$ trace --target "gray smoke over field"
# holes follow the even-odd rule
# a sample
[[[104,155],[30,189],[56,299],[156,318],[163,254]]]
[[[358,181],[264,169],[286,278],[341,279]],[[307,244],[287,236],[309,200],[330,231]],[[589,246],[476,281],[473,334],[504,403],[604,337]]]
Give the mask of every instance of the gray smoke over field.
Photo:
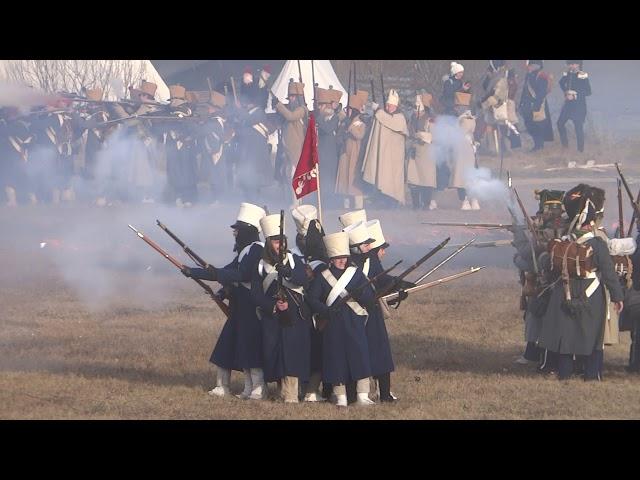
[[[503,204],[513,207],[514,206],[508,189],[504,182],[492,176],[491,170],[485,167],[478,168],[470,168],[465,171],[465,183],[468,195],[472,198],[476,198],[480,201]]]
[[[46,104],[55,98],[55,97],[42,91],[19,84],[0,81],[0,107],[12,107],[19,108],[23,110],[26,108]]]
[[[191,280],[182,276],[181,272],[135,234],[127,225],[132,225],[183,264],[190,266],[197,266],[168,235],[156,225],[156,218],[162,222],[198,254],[213,265],[223,266],[231,261],[233,240],[229,226],[235,220],[236,208],[221,209],[214,213],[210,207],[186,210],[156,205],[133,205],[126,208],[74,211],[74,217],[67,219],[61,218],[53,239],[42,239],[40,245],[42,254],[48,256],[54,263],[65,282],[89,310],[101,310],[123,302],[130,306],[146,309],[153,309],[175,301],[177,291],[186,288],[191,288],[198,292],[202,289]]]
[[[469,141],[460,127],[456,117],[445,115],[437,117],[431,129],[433,137],[432,149],[438,166],[449,165],[455,160],[455,153],[460,151],[464,146],[469,144]]]

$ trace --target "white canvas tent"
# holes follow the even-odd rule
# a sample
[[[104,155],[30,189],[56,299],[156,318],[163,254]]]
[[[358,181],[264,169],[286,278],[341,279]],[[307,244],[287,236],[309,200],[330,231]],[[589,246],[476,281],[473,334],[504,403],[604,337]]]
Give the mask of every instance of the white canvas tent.
[[[133,60],[134,64],[134,70],[139,65],[144,67],[144,76],[145,80],[154,83],[158,86],[156,93],[156,100],[165,101],[169,99],[169,91],[168,87],[153,65],[149,60]],[[7,77],[6,70],[7,60],[0,60],[0,81],[6,81]],[[123,85],[120,85],[117,90],[121,90],[118,92],[111,92],[110,99],[114,100],[118,97],[129,93],[124,91]],[[86,62],[104,62],[101,60],[93,61],[89,60]]]
[[[347,103],[347,90],[343,87],[334,70],[329,60],[313,60],[313,66],[315,81],[320,88],[328,89],[330,85],[335,89],[343,92],[342,102],[343,106]],[[299,81],[298,60],[287,60],[282,70],[274,82],[271,89],[271,93],[277,97],[280,102],[286,103],[288,92],[288,85],[291,78],[293,78],[295,82]],[[300,70],[302,74],[302,79],[304,84],[305,100],[309,109],[313,109],[312,63],[312,60],[300,60]],[[267,111],[271,111],[271,102],[269,101]]]

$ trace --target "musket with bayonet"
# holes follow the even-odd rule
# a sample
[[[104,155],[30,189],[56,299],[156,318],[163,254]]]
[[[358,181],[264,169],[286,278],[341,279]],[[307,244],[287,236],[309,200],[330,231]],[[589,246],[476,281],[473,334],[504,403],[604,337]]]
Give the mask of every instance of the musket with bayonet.
[[[93,128],[99,128],[129,120],[138,119],[143,120],[166,121],[200,121],[205,120],[208,116],[195,115],[187,116],[189,115],[177,116],[163,116],[153,115],[154,111],[147,114],[135,114],[120,118],[119,118],[96,124]]]
[[[375,92],[373,74],[370,68],[370,77],[371,95],[371,99],[373,103],[376,103]]]
[[[532,255],[532,262],[536,281],[540,281],[540,276],[541,272],[538,266],[537,254],[538,248],[537,233],[531,217],[529,217],[523,204],[515,188],[512,188],[513,191],[516,197],[519,206],[525,219],[528,230],[530,235],[529,242]]]
[[[347,94],[347,108],[349,108],[351,92],[351,88],[352,84],[351,85],[352,75],[352,69],[350,64],[349,73],[348,85]]]
[[[394,279],[386,288],[382,289],[378,293],[376,297],[380,298],[390,292],[397,289],[400,285],[403,279],[408,275],[419,267],[423,263],[434,255],[443,248],[450,241],[450,237],[448,237],[438,245],[432,249],[426,254],[421,258],[413,265],[407,269]]]
[[[384,73],[380,72],[380,80],[382,93],[383,105],[383,109],[386,105],[386,95],[384,87],[383,78],[383,74]]]
[[[501,229],[509,231],[514,231],[512,230],[516,227],[512,224],[490,223],[479,223],[457,222],[421,222],[422,224],[434,226],[442,226],[461,227],[481,229]]]
[[[628,184],[623,174],[622,173],[618,163],[615,163],[615,165],[623,185],[627,193],[633,208],[634,212],[636,216],[636,219],[640,218],[640,208],[637,202],[634,202],[633,196]]]
[[[627,233],[627,237],[631,237],[633,229],[635,221],[637,220],[635,210],[632,212],[632,216],[631,219]],[[640,205],[640,189],[636,198],[636,203]]]
[[[624,234],[623,209],[622,195],[621,186],[621,182],[619,178],[617,181],[617,197],[618,203],[619,219],[618,234],[618,238],[622,238]]]
[[[143,102],[142,101],[126,100],[94,100],[86,98],[80,97],[73,97],[63,96],[62,98],[75,102],[82,103],[107,104],[119,104],[140,106],[141,105],[167,106],[170,104],[166,103],[152,102],[147,101]]]
[[[451,254],[430,270],[421,276],[415,283],[418,284],[437,270],[443,265],[445,264],[474,242],[475,242],[476,238],[474,236],[471,240],[457,248],[457,250]]]
[[[174,258],[153,241],[130,224],[129,223],[129,228],[133,230],[139,238],[143,240],[180,270],[182,270],[186,267],[176,259]],[[205,290],[208,295],[217,303],[227,318],[230,316],[229,307],[220,300],[213,291],[210,286],[206,285],[202,280],[190,277]]]
[[[439,285],[449,282],[456,279],[464,277],[477,272],[486,267],[487,266],[481,266],[479,267],[471,267],[470,270],[448,276],[442,278],[428,283],[418,285],[404,290],[407,294],[416,292]],[[389,294],[380,298],[385,302],[396,299],[400,296],[399,292],[394,292]]]
[[[475,242],[469,247],[480,248],[484,248],[506,246],[513,246],[513,240],[504,239],[502,240],[491,241],[481,242]],[[444,249],[460,248],[466,244],[456,244],[454,245],[449,245]]]

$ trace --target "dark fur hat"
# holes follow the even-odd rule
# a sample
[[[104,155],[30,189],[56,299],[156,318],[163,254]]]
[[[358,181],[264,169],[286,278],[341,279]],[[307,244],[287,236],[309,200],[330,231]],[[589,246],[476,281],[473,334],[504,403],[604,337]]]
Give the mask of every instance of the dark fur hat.
[[[585,217],[582,221],[577,223],[576,226],[578,228],[595,220],[598,214],[601,213],[604,207],[605,195],[605,190],[585,184],[580,184],[565,193],[563,200],[563,204],[569,219],[573,220],[583,212],[586,207]]]

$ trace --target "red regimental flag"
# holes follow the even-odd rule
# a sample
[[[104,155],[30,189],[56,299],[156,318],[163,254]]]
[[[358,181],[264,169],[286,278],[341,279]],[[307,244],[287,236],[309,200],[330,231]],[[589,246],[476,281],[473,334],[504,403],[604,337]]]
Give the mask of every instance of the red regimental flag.
[[[292,184],[297,200],[304,196],[317,190],[318,162],[317,139],[314,114],[310,113],[309,121],[301,154],[293,178]]]

